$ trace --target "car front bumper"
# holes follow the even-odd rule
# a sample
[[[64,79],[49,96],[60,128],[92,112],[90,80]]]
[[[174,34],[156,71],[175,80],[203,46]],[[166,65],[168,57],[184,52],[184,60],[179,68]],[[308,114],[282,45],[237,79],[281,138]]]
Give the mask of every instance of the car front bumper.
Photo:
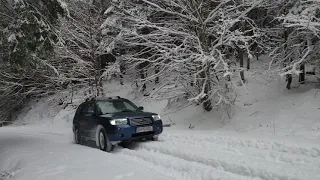
[[[128,141],[146,138],[152,137],[161,134],[163,130],[163,126],[162,121],[155,121],[154,123],[149,125],[145,125],[144,127],[148,126],[152,126],[154,130],[145,132],[138,132],[137,134],[137,128],[142,126],[135,126],[125,125],[117,126],[115,130],[107,133],[108,135],[108,139],[111,141]]]

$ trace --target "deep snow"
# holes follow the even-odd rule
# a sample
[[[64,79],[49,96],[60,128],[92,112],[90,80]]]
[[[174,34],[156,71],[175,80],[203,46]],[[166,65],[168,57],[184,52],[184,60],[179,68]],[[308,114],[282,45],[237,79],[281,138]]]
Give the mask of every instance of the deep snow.
[[[320,135],[320,92],[312,81],[312,77],[307,77],[308,83],[299,87],[295,83],[292,90],[285,89],[285,79],[275,80],[275,75],[257,68],[257,64],[262,62],[252,63],[252,70],[245,73],[248,82],[246,88],[238,86],[238,101],[229,111],[230,119],[226,113],[220,110],[207,113],[199,107],[190,106],[174,113],[169,113],[172,109],[166,110],[167,101],[146,100],[137,94],[132,92],[132,84],[119,85],[119,80],[107,84],[104,88],[109,96],[119,95],[130,99],[138,105],[144,106],[146,110],[159,113],[166,124],[175,123],[169,128],[165,128],[159,142],[144,142],[134,143],[126,147],[116,147],[113,153],[105,153],[91,147],[81,146],[73,144],[71,126],[76,105],[85,99],[82,91],[76,93],[72,106],[58,105],[61,98],[70,103],[70,94],[64,93],[31,102],[17,115],[15,123],[10,127],[0,128],[0,180],[7,178],[20,180],[47,179],[87,179],[91,178],[108,179],[167,179],[186,180],[241,179],[288,180],[303,179],[307,180],[320,179],[320,146],[318,142]]]

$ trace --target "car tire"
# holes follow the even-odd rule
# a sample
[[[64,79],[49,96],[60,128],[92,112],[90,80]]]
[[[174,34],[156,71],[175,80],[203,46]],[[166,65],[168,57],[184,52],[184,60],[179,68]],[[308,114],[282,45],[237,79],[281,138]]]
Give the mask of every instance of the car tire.
[[[75,128],[74,133],[74,139],[76,144],[81,144],[81,136],[78,128]]]
[[[108,138],[107,138],[105,129],[103,128],[101,128],[98,133],[98,142],[100,150],[108,152],[111,152],[113,150],[113,146]]]

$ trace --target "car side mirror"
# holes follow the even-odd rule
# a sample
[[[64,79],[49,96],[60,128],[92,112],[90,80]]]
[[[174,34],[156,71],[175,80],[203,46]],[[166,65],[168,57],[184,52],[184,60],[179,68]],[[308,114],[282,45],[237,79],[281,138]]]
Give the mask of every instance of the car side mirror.
[[[144,107],[140,106],[139,109],[141,111],[145,110],[144,109]]]

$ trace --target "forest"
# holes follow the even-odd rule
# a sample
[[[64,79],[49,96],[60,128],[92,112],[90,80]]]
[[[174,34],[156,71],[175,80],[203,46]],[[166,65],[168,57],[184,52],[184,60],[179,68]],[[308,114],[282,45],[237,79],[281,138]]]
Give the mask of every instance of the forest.
[[[306,73],[315,75],[320,67],[320,0],[111,0],[0,0],[0,122],[8,122],[12,120],[12,114],[20,109],[31,98],[45,97],[63,91],[72,91],[82,88],[87,89],[88,94],[95,96],[105,96],[102,85],[111,79],[117,77],[121,84],[132,81],[135,91],[151,98],[166,99],[173,103],[188,103],[201,106],[207,111],[217,108],[223,108],[234,105],[238,94],[233,86],[246,86],[247,81],[244,72],[250,70],[251,61],[259,61],[260,55],[267,54],[270,58],[268,71],[286,79],[286,88],[290,90],[293,79],[297,79],[303,85]],[[151,83],[155,87],[150,93],[146,90]],[[312,67],[308,72],[305,66]]]

